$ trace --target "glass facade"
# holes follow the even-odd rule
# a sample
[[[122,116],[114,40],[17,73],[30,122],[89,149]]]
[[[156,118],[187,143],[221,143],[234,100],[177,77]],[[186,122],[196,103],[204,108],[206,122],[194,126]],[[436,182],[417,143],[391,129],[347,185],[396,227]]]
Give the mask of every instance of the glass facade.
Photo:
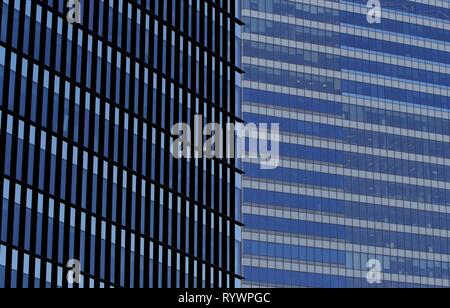
[[[371,23],[366,0],[243,0],[242,17],[244,22],[242,63],[244,71],[242,111],[245,122],[281,123],[280,166],[274,170],[262,170],[250,161],[244,162],[243,197],[243,219],[246,226],[243,233],[243,269],[246,287],[450,287],[450,150],[450,1],[381,1],[381,23]]]
[[[78,260],[80,267],[80,287],[239,287],[241,279],[240,254],[240,172],[234,159],[176,160],[171,154],[171,127],[178,122],[191,123],[197,113],[206,121],[218,123],[235,122],[240,111],[240,40],[239,1],[145,0],[114,0],[80,1],[80,21],[73,23],[67,18],[69,1],[1,0],[0,8],[0,197],[0,287],[67,287],[68,260]]]

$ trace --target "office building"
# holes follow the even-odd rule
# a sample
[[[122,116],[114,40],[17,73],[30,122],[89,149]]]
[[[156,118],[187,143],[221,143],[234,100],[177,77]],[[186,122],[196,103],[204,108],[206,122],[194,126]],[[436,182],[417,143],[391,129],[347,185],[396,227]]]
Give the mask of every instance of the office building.
[[[243,270],[245,287],[449,287],[450,232],[450,5],[449,1],[412,0],[380,1],[353,0],[243,0],[242,18],[244,22],[242,66],[245,72],[243,84],[243,119],[247,122],[281,123],[280,166],[274,170],[263,170],[249,161],[244,162],[243,197],[243,220],[246,226],[243,233]]]
[[[0,192],[2,198],[0,214],[0,287],[239,287],[241,279],[240,266],[240,171],[236,160],[213,159],[193,160],[174,158],[171,152],[173,124],[181,122],[190,123],[196,114],[202,115],[205,122],[225,123],[239,121],[241,71],[239,67],[241,22],[239,1],[137,0],[61,1],[2,0],[0,7]]]

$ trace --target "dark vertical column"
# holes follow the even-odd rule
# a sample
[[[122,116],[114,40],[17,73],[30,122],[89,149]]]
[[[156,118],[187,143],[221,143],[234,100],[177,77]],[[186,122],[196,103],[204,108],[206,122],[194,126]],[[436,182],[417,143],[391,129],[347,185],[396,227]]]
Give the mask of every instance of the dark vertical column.
[[[169,244],[169,190],[164,188],[163,204],[162,223],[163,227],[162,242],[167,245]],[[166,134],[164,134],[164,139],[160,142],[164,142],[164,147],[163,184],[167,189],[170,185],[169,173],[170,169],[170,137]],[[165,101],[160,102],[164,105],[165,112],[160,116],[164,118],[164,123],[163,128],[170,130],[170,121],[172,112],[171,107],[171,83],[166,80],[165,87]],[[172,62],[172,31],[167,30],[166,33],[166,42],[164,54],[165,56],[165,68],[162,72],[169,79],[171,72],[173,63]],[[169,259],[169,249],[164,245],[162,251],[162,287],[169,287]],[[173,23],[172,16],[173,5],[171,0],[166,0],[164,10],[168,28],[172,26]],[[175,270],[172,267],[171,270]]]
[[[199,22],[198,27],[199,36],[197,39],[200,45],[198,81],[199,97],[200,95],[199,113],[204,119],[205,109],[205,97],[206,95],[204,86],[205,82],[205,48],[204,44],[205,40],[205,5],[200,5],[198,17]],[[199,206],[198,214],[197,233],[197,249],[196,254],[200,260],[204,261],[203,256],[204,242],[203,244],[204,231],[203,224],[204,212],[204,208]],[[205,173],[204,166],[205,157],[201,160],[199,160],[199,164],[197,178],[198,185],[197,188],[197,199],[200,204],[205,204],[204,195],[204,177]],[[197,287],[203,287],[204,272],[203,271],[203,264],[198,263],[197,270]]]
[[[190,76],[190,88],[189,84],[185,84],[193,93],[191,93],[190,112],[190,121],[193,133],[196,134],[194,121],[197,107],[197,101],[195,93],[197,84],[196,82],[197,78],[197,50],[195,42],[197,39],[197,1],[193,1],[190,10],[191,19],[190,22],[190,35],[192,39],[191,50],[191,71],[189,72]],[[189,262],[189,276],[188,287],[191,288],[195,287],[194,279],[195,269],[193,256],[195,255],[195,241],[197,240],[195,237],[195,206],[193,202],[189,202],[189,225],[188,229],[189,237],[189,246],[187,251],[190,255]],[[195,200],[196,192],[195,182],[196,176],[196,159],[191,159],[189,167],[189,189],[188,197],[189,197]],[[194,147],[192,147],[192,157],[194,157]]]
[[[212,264],[214,260],[212,257],[213,251],[212,242],[213,238],[212,219],[214,214],[211,210],[207,210],[206,225],[205,231],[206,233],[205,239],[206,245],[205,249],[206,261],[210,266],[206,267],[205,279],[206,287],[211,287],[213,283],[211,275]],[[213,55],[210,51],[207,58],[206,87],[206,96],[208,101],[212,102],[214,98],[213,95],[214,80],[213,69]],[[214,201],[212,193],[212,188],[214,184],[212,172],[213,171],[211,162],[209,160],[206,166],[206,174],[207,178],[206,185],[206,204],[213,208],[213,203]],[[207,19],[207,24],[208,34],[206,40],[208,50],[214,51],[213,37],[215,28],[213,26],[213,6],[208,4]],[[207,114],[206,119],[207,123],[212,123],[212,113],[213,109],[212,104],[208,104],[206,112]]]
[[[178,235],[181,230],[178,230],[178,220],[183,218],[178,216],[178,197],[173,196],[172,201],[172,237],[171,241],[173,247],[180,247],[180,239]],[[173,71],[174,69],[174,80],[178,82],[181,78],[180,73],[181,58],[180,53],[181,44],[180,43],[181,35],[177,30],[174,34],[174,42],[175,40]],[[176,82],[174,88],[174,105],[173,114],[174,124],[180,122],[181,119],[180,114],[180,88]],[[179,161],[171,157],[173,166],[172,175],[172,183],[174,191],[179,191],[180,188],[178,179],[180,175]],[[177,274],[177,254],[173,251],[172,256],[171,288],[177,287],[177,280],[181,280],[181,272]],[[175,16],[174,25],[176,29],[180,29],[181,25],[181,1],[175,0],[173,9],[175,12]]]
[[[186,256],[187,246],[186,231],[187,225],[186,221],[187,209],[188,204],[185,198],[182,198],[181,209],[181,221],[180,225],[181,243],[180,247],[181,253],[181,260],[180,265],[181,277],[180,283],[181,287],[188,287],[188,281],[186,281]],[[183,42],[184,43],[183,50],[183,69],[182,84],[187,86],[190,76],[187,68],[187,64],[189,60],[188,53],[188,41],[185,36]],[[181,162],[181,194],[185,196],[188,194],[187,189],[187,163],[184,158]],[[188,123],[188,95],[186,89],[183,90],[182,105],[182,123]],[[184,31],[188,31],[190,22],[189,0],[180,0],[183,1],[184,17],[184,23],[183,27]]]
[[[221,211],[220,204],[221,200],[220,189],[220,164],[218,160],[214,160],[214,199],[212,208],[215,210],[214,217],[214,234],[213,238],[214,244],[214,278],[213,282],[215,288],[220,287],[219,275],[220,269],[219,270],[220,260],[220,222],[218,213]],[[221,77],[220,73],[221,67],[221,63],[220,59],[221,53],[221,27],[220,23],[221,13],[219,8],[220,6],[220,2],[216,0],[215,15],[215,28],[213,29],[214,33],[215,43],[214,49],[215,55],[215,74],[213,78],[214,81],[215,93],[213,102],[218,106],[221,106],[222,97],[221,88]],[[220,123],[220,114],[216,107],[214,119],[211,119],[216,123]]]

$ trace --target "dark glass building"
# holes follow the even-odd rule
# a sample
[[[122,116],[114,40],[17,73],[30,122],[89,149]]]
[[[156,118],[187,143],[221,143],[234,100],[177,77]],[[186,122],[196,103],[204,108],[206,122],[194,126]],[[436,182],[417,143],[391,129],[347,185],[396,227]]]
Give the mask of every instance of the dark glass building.
[[[243,33],[243,117],[246,122],[281,123],[280,166],[273,170],[261,170],[257,164],[245,160],[243,210],[244,219],[243,246],[244,287],[450,287],[450,41],[450,2],[446,0],[408,0],[384,1],[350,0],[244,0],[242,15],[245,26]]]
[[[238,121],[240,94],[240,1],[142,0],[133,1],[113,0],[80,1],[79,11],[75,1],[2,0],[0,6],[0,146],[0,287],[68,287],[67,277],[79,277],[79,287],[240,287],[240,173],[237,159],[176,160],[171,153],[171,128],[176,122],[192,123],[196,114],[202,115],[204,122],[226,123]]]

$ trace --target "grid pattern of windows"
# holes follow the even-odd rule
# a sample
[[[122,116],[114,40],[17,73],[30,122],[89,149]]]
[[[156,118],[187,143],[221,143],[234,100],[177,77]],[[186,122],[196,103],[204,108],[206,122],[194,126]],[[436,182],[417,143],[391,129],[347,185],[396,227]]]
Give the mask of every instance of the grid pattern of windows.
[[[245,72],[243,87],[243,119],[248,122],[281,123],[280,166],[274,170],[262,170],[250,161],[244,162],[243,199],[243,219],[246,225],[243,234],[244,287],[413,287],[450,287],[450,171],[449,167],[450,115],[450,3],[446,1],[382,1],[382,22],[372,24],[367,21],[367,0],[244,0],[242,14],[244,23],[242,64]],[[368,284],[368,260],[379,260],[382,272],[381,284]]]
[[[240,251],[240,172],[234,159],[177,160],[171,156],[171,128],[176,122],[192,123],[196,114],[202,115],[205,122],[225,123],[239,121],[240,83],[240,1],[194,0],[81,1],[81,22],[71,24],[66,18],[68,1],[2,0],[0,9],[0,181],[0,287],[68,287],[66,263],[73,258],[81,263],[81,287],[240,287],[241,276]]]

